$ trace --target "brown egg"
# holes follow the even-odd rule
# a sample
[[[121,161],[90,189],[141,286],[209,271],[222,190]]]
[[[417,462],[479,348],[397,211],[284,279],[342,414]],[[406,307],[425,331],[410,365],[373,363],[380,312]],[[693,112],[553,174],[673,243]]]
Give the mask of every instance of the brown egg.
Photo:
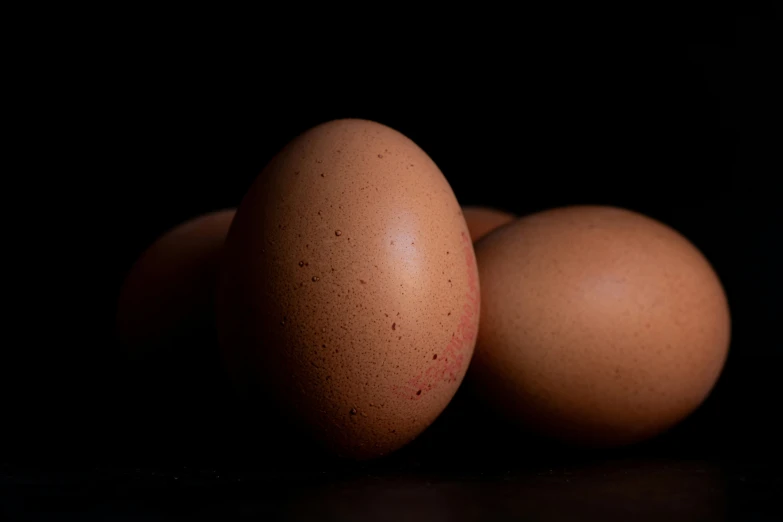
[[[479,289],[473,250],[466,225],[452,190],[435,163],[418,146],[399,132],[375,122],[350,119],[329,122],[315,127],[293,140],[272,160],[252,186],[240,206],[226,242],[226,257],[218,290],[217,315],[220,338],[236,378],[250,386],[265,386],[268,393],[321,443],[340,455],[361,459],[382,455],[401,447],[422,432],[448,404],[464,376],[472,354],[478,327]]]
[[[469,206],[463,208],[463,215],[466,221],[472,241],[475,242],[493,230],[515,219],[514,215],[506,212],[484,207]]]
[[[182,338],[213,324],[213,295],[222,248],[235,211],[231,209],[203,215],[178,226],[160,237],[136,262],[126,278],[118,301],[117,328],[118,335],[133,356],[163,347],[167,348]]]
[[[471,375],[477,388],[495,407],[533,430],[570,443],[609,446],[641,441],[667,429],[691,413],[708,396],[726,360],[730,337],[729,309],[720,281],[704,256],[676,231],[648,217],[619,208],[584,206],[551,210],[525,217],[486,236],[475,245],[482,287],[481,324]]]

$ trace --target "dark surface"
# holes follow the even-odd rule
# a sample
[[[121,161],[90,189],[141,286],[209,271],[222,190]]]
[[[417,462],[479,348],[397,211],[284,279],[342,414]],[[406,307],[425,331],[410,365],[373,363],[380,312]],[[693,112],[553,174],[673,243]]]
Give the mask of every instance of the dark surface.
[[[750,467],[741,463],[694,460],[646,459],[615,459],[592,462],[535,466],[523,471],[441,473],[417,470],[398,472],[313,473],[309,474],[227,473],[219,470],[184,468],[161,470],[140,468],[0,475],[5,514],[13,519],[48,520],[55,514],[77,520],[105,520],[246,519],[293,521],[398,521],[567,520],[714,521],[733,520],[756,521],[780,520],[783,513],[777,496],[783,485],[778,470]]]
[[[399,25],[385,38],[375,24],[337,29],[302,27],[281,37],[266,23],[224,54],[194,37],[175,37],[172,24],[125,30],[111,25],[74,52],[55,45],[46,57],[60,56],[35,104],[45,107],[37,123],[48,138],[32,157],[54,157],[53,178],[31,175],[36,186],[22,215],[31,228],[9,256],[28,265],[6,276],[24,287],[8,322],[22,333],[4,347],[0,469],[0,504],[7,519],[112,519],[243,516],[287,520],[587,520],[781,520],[781,378],[781,193],[771,188],[781,169],[778,125],[771,107],[779,94],[772,80],[779,66],[779,15],[774,9],[715,10],[533,16],[504,29],[492,23]],[[231,395],[211,333],[182,341],[173,352],[130,364],[120,354],[113,337],[114,306],[122,279],[138,255],[162,232],[200,213],[237,205],[254,177],[285,143],[311,126],[340,116],[378,120],[407,134],[437,162],[462,204],[485,204],[520,214],[575,203],[612,204],[643,212],[678,229],[706,254],[724,283],[732,313],[732,343],[725,371],[708,401],[686,422],[654,441],[621,451],[595,452],[559,448],[527,436],[486,412],[465,385],[438,421],[410,446],[382,461],[354,465],[320,455],[262,403],[242,404]],[[252,56],[246,60],[233,52],[244,45]]]
[[[117,449],[97,459],[55,460],[36,466],[24,461],[0,465],[0,510],[9,520],[157,520],[242,518],[268,520],[386,520],[435,521],[533,520],[768,521],[783,520],[780,432],[758,432],[759,427],[772,425],[752,414],[717,417],[714,397],[695,415],[670,432],[647,443],[628,448],[599,451],[560,447],[526,435],[487,413],[464,385],[445,413],[415,442],[389,457],[365,463],[339,461],[315,452],[303,439],[280,437],[278,425],[260,427],[253,421],[225,437],[215,437],[215,430],[198,431],[169,424],[153,427],[148,441]],[[236,422],[221,424],[223,430],[237,429]]]

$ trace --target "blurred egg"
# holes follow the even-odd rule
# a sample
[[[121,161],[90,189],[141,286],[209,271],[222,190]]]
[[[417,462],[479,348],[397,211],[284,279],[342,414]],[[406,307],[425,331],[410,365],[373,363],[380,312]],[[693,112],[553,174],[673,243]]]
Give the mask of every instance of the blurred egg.
[[[163,348],[168,349],[185,338],[196,338],[206,329],[213,329],[213,297],[220,257],[225,239],[235,211],[231,209],[208,214],[190,220],[165,233],[150,246],[134,264],[124,282],[119,298],[116,324],[118,336],[133,357]]]
[[[720,281],[704,256],[683,236],[658,221],[627,210],[609,207],[581,206],[550,210],[531,215],[490,233],[475,245],[482,289],[481,327],[470,375],[477,389],[500,411],[538,433],[579,445],[614,446],[645,440],[671,427],[693,412],[706,399],[724,367],[730,340],[730,319],[728,305]]]
[[[408,443],[426,428],[448,404],[462,380],[471,358],[478,326],[479,290],[475,260],[469,233],[452,190],[435,163],[411,140],[389,127],[369,121],[349,119],[320,124],[291,141],[264,169],[241,203],[226,243],[226,257],[221,271],[216,310],[221,344],[234,377],[244,390],[259,387],[321,444],[341,456],[362,459],[386,454]]]
[[[472,241],[475,242],[493,230],[515,219],[515,215],[502,211],[485,207],[471,206],[463,207],[463,215],[466,221]]]

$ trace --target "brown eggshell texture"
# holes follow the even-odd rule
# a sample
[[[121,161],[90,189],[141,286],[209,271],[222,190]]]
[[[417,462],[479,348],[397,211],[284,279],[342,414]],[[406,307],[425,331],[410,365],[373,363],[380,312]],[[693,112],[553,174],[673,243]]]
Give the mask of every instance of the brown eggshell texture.
[[[463,207],[463,215],[466,221],[472,241],[475,242],[493,230],[515,219],[515,215],[502,211],[485,207],[471,206]]]
[[[477,387],[495,407],[534,430],[571,443],[604,446],[621,445],[646,439],[676,424],[699,406],[713,388],[727,357],[730,335],[730,320],[727,301],[719,279],[703,255],[679,233],[655,220],[618,208],[585,206],[556,209],[535,214],[493,231],[475,245],[482,287],[481,326],[471,373]]]
[[[118,302],[117,321],[117,332],[126,347],[134,354],[167,345],[197,329],[202,329],[206,323],[213,325],[213,298],[222,248],[235,212],[231,209],[212,213],[197,217],[170,230],[155,241],[134,264],[124,282]]]
[[[337,120],[314,127],[289,143],[266,167],[243,200],[229,234],[217,302],[218,325],[223,346],[237,379],[266,384],[269,393],[323,444],[340,455],[361,459],[382,455],[403,446],[426,428],[449,402],[463,378],[472,355],[478,326],[479,288],[475,259],[467,227],[451,188],[433,161],[407,137],[385,126],[364,120]]]

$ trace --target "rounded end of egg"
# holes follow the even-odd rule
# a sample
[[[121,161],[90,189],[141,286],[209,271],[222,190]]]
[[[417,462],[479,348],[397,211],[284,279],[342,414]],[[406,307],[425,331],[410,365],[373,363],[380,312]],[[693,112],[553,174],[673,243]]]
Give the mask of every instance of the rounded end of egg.
[[[462,210],[471,238],[474,243],[495,229],[512,221],[516,218],[513,214],[503,211],[487,207],[475,206],[465,206]]]

